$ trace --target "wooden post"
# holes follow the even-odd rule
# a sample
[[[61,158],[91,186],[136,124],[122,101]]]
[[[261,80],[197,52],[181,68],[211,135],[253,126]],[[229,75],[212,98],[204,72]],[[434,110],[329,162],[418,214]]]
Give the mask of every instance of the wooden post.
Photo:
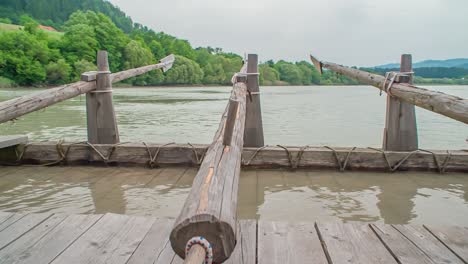
[[[235,124],[238,111],[239,102],[235,100],[230,99],[229,101],[227,117],[226,122],[224,135],[223,140],[223,145],[228,146],[232,145],[231,144],[234,127]]]
[[[87,120],[88,142],[95,144],[115,144],[119,142],[119,136],[112,98],[112,84],[110,74],[107,51],[98,51],[97,57],[98,73],[96,77],[96,90],[86,94]]]
[[[246,116],[244,138],[244,147],[260,147],[264,146],[264,139],[262,119],[261,110],[260,99],[259,86],[258,63],[258,55],[254,54],[248,54],[247,71],[247,87],[248,91],[246,103]]]
[[[416,124],[415,106],[411,104],[404,102],[397,98],[387,93],[387,101],[386,120],[383,141],[383,149],[387,151],[413,151],[418,149],[417,122]],[[401,61],[400,72],[412,72],[412,58],[410,54],[403,54],[401,57]],[[406,83],[413,84],[413,79],[411,74],[409,77],[401,76],[399,79],[399,83]]]

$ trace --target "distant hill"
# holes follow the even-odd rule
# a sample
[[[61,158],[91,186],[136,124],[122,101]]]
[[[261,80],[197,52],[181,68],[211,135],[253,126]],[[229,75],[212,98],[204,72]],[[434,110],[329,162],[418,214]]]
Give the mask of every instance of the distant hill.
[[[30,16],[36,20],[42,25],[49,26],[59,29],[72,13],[78,10],[84,11],[89,10],[96,12],[100,12],[111,18],[114,23],[125,32],[128,33],[132,31],[134,27],[133,20],[117,7],[105,0],[20,0],[0,0],[0,18],[9,19],[14,24],[21,24],[21,16],[26,15]]]
[[[468,69],[468,58],[456,58],[458,59],[438,60],[427,60],[419,62],[413,64],[413,68],[436,68],[434,67],[441,68],[461,68]],[[390,69],[399,68],[399,63],[391,63],[389,64],[375,66],[375,68],[382,69]]]

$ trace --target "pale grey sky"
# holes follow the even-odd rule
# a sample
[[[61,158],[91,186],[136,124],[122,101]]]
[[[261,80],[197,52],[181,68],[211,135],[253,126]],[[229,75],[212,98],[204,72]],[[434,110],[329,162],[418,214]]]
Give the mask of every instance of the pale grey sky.
[[[133,18],[132,19],[157,31],[161,31],[190,41],[193,46],[206,46],[219,47],[239,54],[250,53],[258,53],[262,61],[269,59],[306,60],[310,52],[321,59],[348,65],[366,66],[375,65],[398,61],[400,53],[411,53],[415,61],[427,59],[468,58],[468,0],[285,0],[113,0],[109,0]]]

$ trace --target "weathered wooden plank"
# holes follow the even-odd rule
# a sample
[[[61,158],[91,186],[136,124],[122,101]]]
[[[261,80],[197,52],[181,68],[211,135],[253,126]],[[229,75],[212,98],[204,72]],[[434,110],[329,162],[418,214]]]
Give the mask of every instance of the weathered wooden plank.
[[[167,166],[197,166],[200,158],[206,153],[207,145],[194,145],[194,149],[190,145],[176,144],[165,146],[161,144],[147,144],[153,153],[160,148],[156,161],[156,165]],[[115,147],[110,145],[94,145],[98,150],[109,158],[108,165],[134,166],[147,166],[150,160],[146,145],[139,143],[127,143]],[[286,151],[279,147],[266,147],[260,150],[256,148],[244,148],[242,156],[243,162],[243,167],[262,168],[290,168],[291,164]],[[303,153],[297,163],[298,168],[321,169],[337,169],[339,166],[332,151],[323,147],[309,147],[301,151],[300,147],[287,147],[294,163],[298,157],[299,152]],[[390,170],[382,152],[366,148],[357,148],[349,156],[346,168],[348,170],[379,171]],[[431,153],[420,151],[415,153],[407,152],[387,152],[387,157],[392,167],[396,166],[399,162],[409,156],[409,158],[401,164],[398,169],[404,171],[409,170],[438,171],[438,167]],[[23,157],[22,164],[38,164],[60,160],[56,143],[47,142],[29,144]],[[65,160],[68,165],[105,164],[100,156],[94,153],[90,146],[83,144],[63,143],[62,150],[70,149]],[[445,172],[468,172],[468,152],[452,150],[448,161],[445,166]],[[447,158],[447,151],[437,150],[430,150],[435,154],[441,168]],[[336,147],[336,152],[343,163],[351,148]]]
[[[468,227],[456,227],[458,226],[443,227],[428,225],[423,226],[433,235],[447,247],[455,254],[462,259],[468,264]]]
[[[325,223],[324,223],[317,223],[317,227],[320,234],[321,240],[330,258],[331,262],[335,264],[344,263],[397,263],[396,261],[368,225],[360,224]]]
[[[161,219],[154,222],[151,228],[131,257],[127,263],[130,264],[151,264],[159,262],[159,258],[161,254],[166,247],[171,248],[169,244],[169,236],[173,224],[172,220],[165,219]],[[175,254],[173,251],[173,255]]]
[[[112,264],[126,263],[153,224],[155,220],[154,218],[128,216],[112,214],[106,214],[95,224],[51,263],[55,264],[60,263],[92,263],[96,264],[101,263],[114,263]]]
[[[415,107],[415,105],[400,101],[400,99],[394,97],[390,94],[387,94],[387,105],[386,118],[383,141],[383,149],[390,151],[413,151],[418,149],[418,140]],[[403,54],[401,57],[400,72],[407,73],[412,71],[412,57],[408,54]],[[411,75],[405,79],[401,78],[400,83],[406,83],[413,84],[413,77]]]
[[[226,264],[252,264],[256,263],[256,240],[257,224],[256,220],[241,220],[238,222],[237,237],[237,243],[235,248],[232,254],[229,259],[224,262]]]
[[[315,229],[314,223],[300,223],[272,222],[258,221],[258,263],[324,263],[324,264],[328,263],[317,233]]]
[[[464,263],[459,258],[422,226],[408,225],[393,225],[397,230],[413,243],[430,258],[436,263]]]
[[[439,114],[446,116],[464,123],[468,125],[468,100],[463,98],[439,92],[417,87],[412,85],[401,83],[394,83],[391,89],[391,94],[405,102],[409,103]],[[383,89],[384,83],[388,83],[383,76],[378,75],[356,69],[343,66],[329,62],[321,62],[312,56],[311,59],[314,63],[314,65],[318,65],[321,72],[321,67],[323,67],[333,71],[355,79],[361,82]]]
[[[52,216],[52,214],[44,213],[42,214],[29,214],[21,218],[1,231],[0,234],[0,250],[4,248],[17,239],[47,219]]]
[[[2,261],[2,263],[25,263],[24,257],[29,257],[29,254],[24,254],[27,249],[31,247],[54,228],[63,221],[67,217],[64,215],[53,215],[47,219],[22,236],[17,239],[2,249],[0,251],[0,258]],[[39,262],[40,258],[34,260],[35,263]]]
[[[245,96],[247,96],[246,105],[246,116],[244,136],[244,147],[260,147],[264,146],[264,138],[262,117],[261,110],[260,97],[259,82],[258,59],[258,55],[254,54],[248,54],[247,59],[247,90],[250,92]]]
[[[16,242],[12,244],[17,246],[16,249],[11,251],[10,257],[11,263],[34,264],[48,264],[75,241],[80,236],[102,217],[102,215],[70,215],[39,239],[39,241],[33,240],[34,243],[26,243],[21,245],[16,245]],[[0,251],[1,255],[4,251]],[[30,244],[27,246],[24,244]]]
[[[371,227],[395,258],[402,264],[421,264],[419,263],[430,264],[437,263],[432,260],[428,255],[409,240],[404,236],[396,229],[390,225],[378,224],[371,224]]]
[[[226,117],[224,113],[218,130],[193,183],[192,188],[181,212],[174,225],[170,238],[171,244],[175,252],[181,257],[185,257],[185,244],[194,236],[204,236],[213,246],[214,262],[221,262],[229,258],[236,244],[237,210],[238,183],[240,171],[243,143],[245,116],[245,103],[246,87],[244,83],[235,83],[232,93],[231,98],[240,102],[231,145],[226,147],[222,144]]]
[[[3,212],[0,211],[0,225],[9,218],[13,216],[13,213]]]
[[[0,231],[2,231],[8,227],[22,218],[27,214],[15,213],[13,214],[2,222],[0,224]]]
[[[21,144],[25,144],[28,142],[28,138],[27,136],[19,135],[0,135],[0,149],[9,147]]]

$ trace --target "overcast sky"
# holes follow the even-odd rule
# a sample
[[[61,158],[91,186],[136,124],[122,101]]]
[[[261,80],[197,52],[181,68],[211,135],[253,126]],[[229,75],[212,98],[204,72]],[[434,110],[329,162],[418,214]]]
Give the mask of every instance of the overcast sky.
[[[427,59],[468,58],[468,0],[286,0],[110,0],[136,21],[157,31],[161,31],[188,40],[194,47],[203,46],[219,47],[239,54],[250,53],[258,53],[261,61],[283,59],[295,61],[307,59],[310,52],[320,59],[348,65],[371,66],[398,61],[401,53],[411,53],[415,61]]]

